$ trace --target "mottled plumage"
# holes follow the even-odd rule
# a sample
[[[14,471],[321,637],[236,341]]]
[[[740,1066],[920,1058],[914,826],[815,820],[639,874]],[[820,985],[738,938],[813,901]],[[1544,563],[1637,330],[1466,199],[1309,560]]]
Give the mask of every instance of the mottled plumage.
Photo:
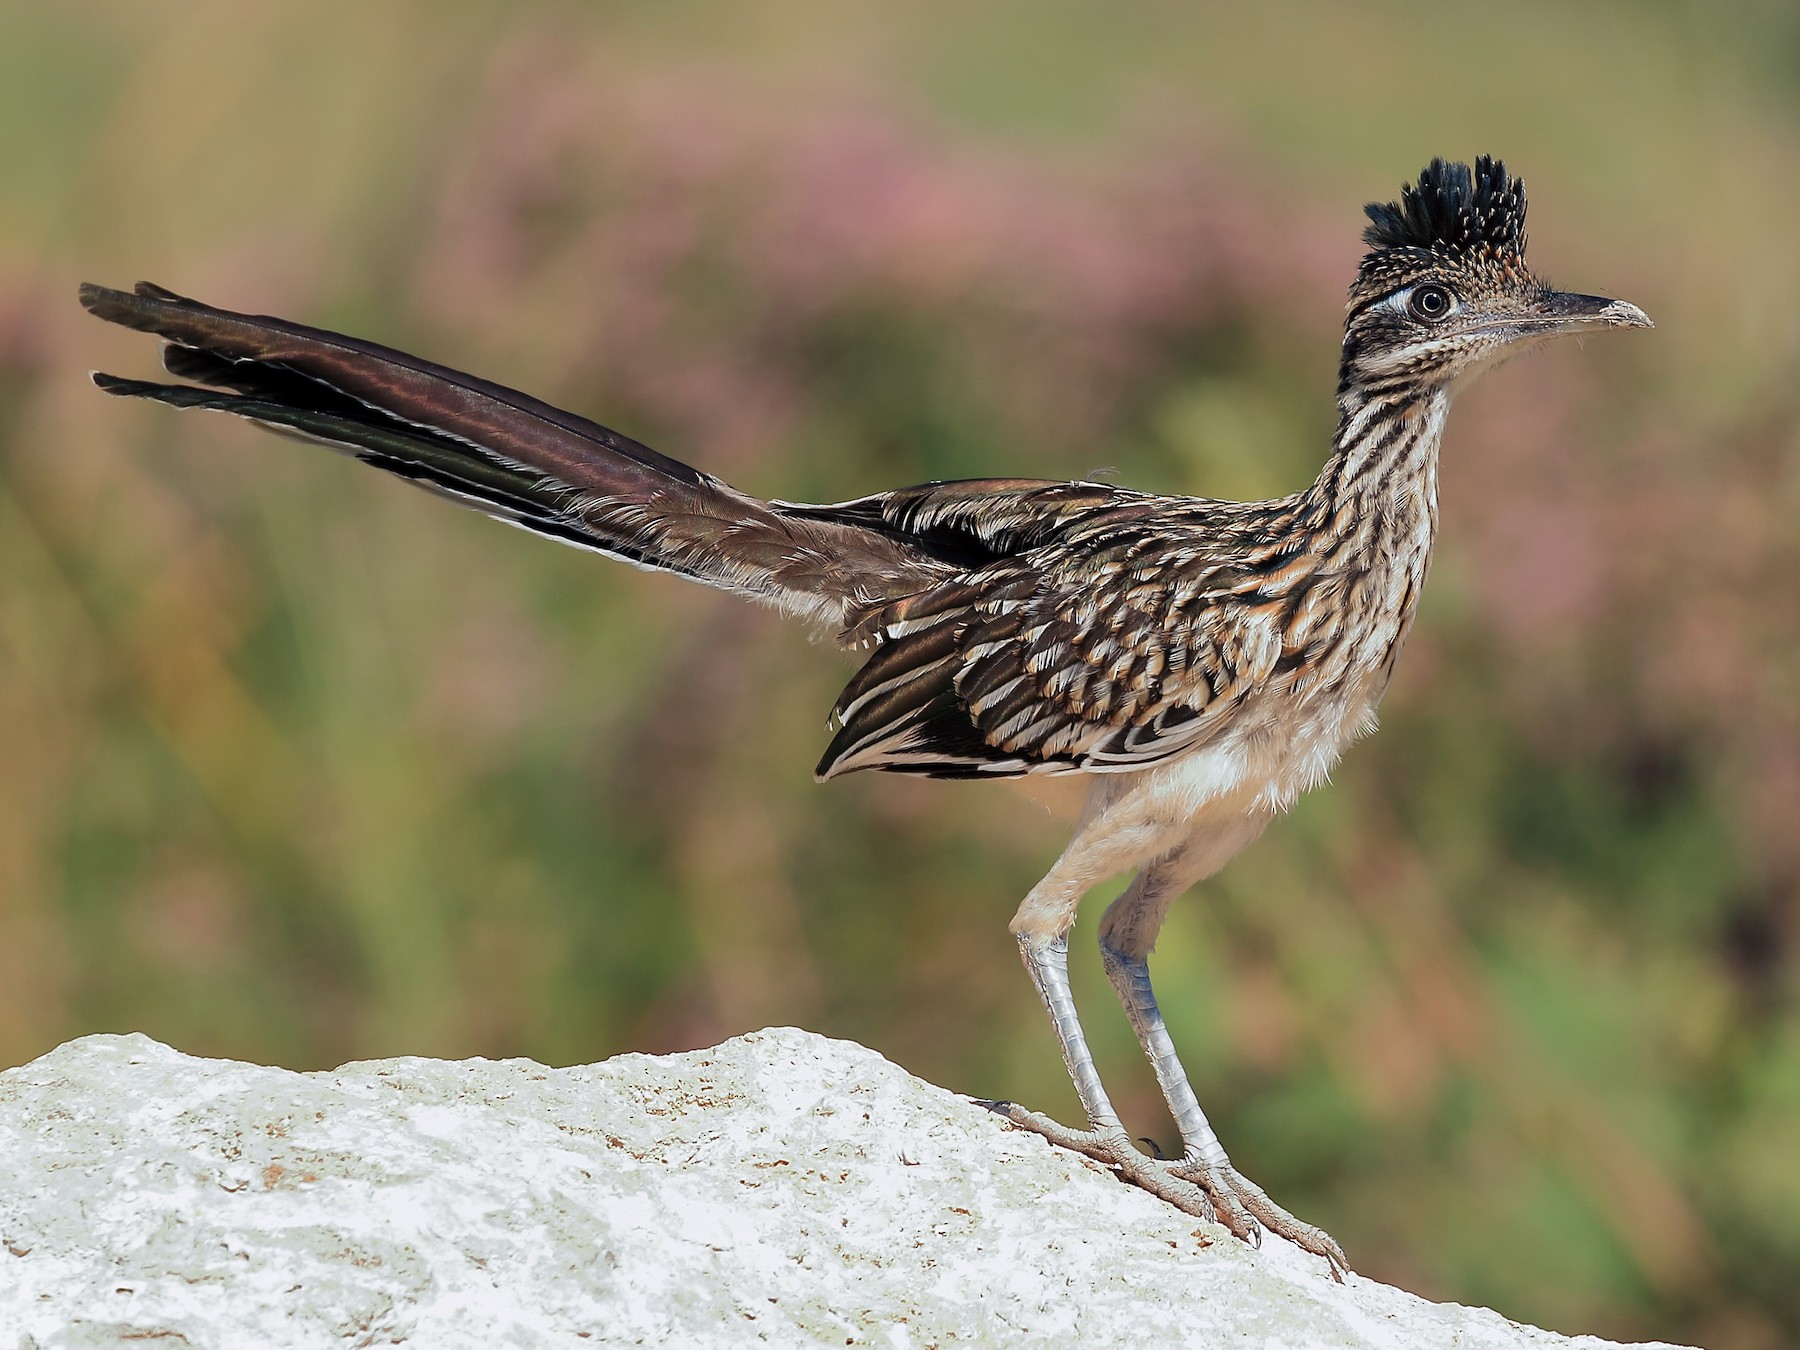
[[[1438,442],[1455,389],[1496,357],[1553,334],[1649,324],[1632,305],[1544,289],[1524,265],[1525,188],[1486,157],[1473,168],[1435,160],[1397,202],[1368,206],[1367,253],[1350,290],[1338,387],[1339,427],[1319,479],[1290,497],[1249,503],[1147,494],[1100,483],[998,479],[928,484],[824,506],[760,500],[598,425],[504,388],[354,338],[206,306],[144,283],[132,294],[84,286],[81,302],[101,318],[163,336],[172,385],[95,375],[105,391],[235,414],[331,445],[437,493],[562,542],[723,588],[824,625],[867,658],[835,707],[836,732],[816,772],[824,779],[868,768],[951,778],[1086,773],[1093,783],[1073,839],[1012,923],[1089,1119],[1074,1131],[1010,1104],[994,1104],[1011,1120],[1100,1159],[1167,1201],[1251,1237],[1259,1224],[1344,1267],[1337,1244],[1277,1206],[1232,1167],[1190,1089],[1151,992],[1146,960],[1169,902],[1257,837],[1272,817],[1325,775],[1350,739],[1368,731],[1412,619],[1436,535]],[[1181,1128],[1183,1156],[1165,1163],[1138,1154],[1110,1104],[1086,1045],[1066,979],[1066,939],[1080,897],[1098,881],[1129,870],[1137,876],[1101,922],[1102,959]]]
[[[878,652],[850,684],[835,710],[842,726],[819,767],[822,778],[867,767],[951,776],[1133,771],[1195,748],[1226,725],[1247,696],[1296,683],[1308,638],[1297,608],[1320,579],[1317,560],[1297,546],[1305,501],[1243,503],[1160,497],[1101,484],[1041,483],[999,490],[984,484],[948,485],[944,499],[919,488],[884,500],[883,509],[924,528],[965,507],[972,490],[984,491],[976,531],[993,538],[996,520],[1036,517],[1042,538],[944,583],[873,609],[860,625],[878,644]]]

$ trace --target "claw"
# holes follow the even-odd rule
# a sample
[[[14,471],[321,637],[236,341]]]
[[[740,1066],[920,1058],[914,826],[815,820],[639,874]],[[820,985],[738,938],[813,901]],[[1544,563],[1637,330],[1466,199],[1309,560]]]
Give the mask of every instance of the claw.
[[[1075,1130],[1012,1102],[977,1101],[1015,1125],[1038,1134],[1055,1144],[1110,1166],[1124,1179],[1190,1215],[1220,1224],[1235,1237],[1259,1249],[1265,1229],[1326,1260],[1332,1279],[1340,1283],[1349,1268],[1340,1246],[1323,1231],[1294,1218],[1234,1168],[1191,1157],[1170,1161],[1144,1155],[1121,1129]]]
[[[1265,1229],[1326,1260],[1334,1280],[1342,1283],[1342,1275],[1350,1269],[1341,1248],[1325,1231],[1297,1219],[1269,1198],[1263,1189],[1228,1165],[1221,1166],[1201,1161],[1191,1161],[1176,1165],[1177,1173],[1192,1181],[1216,1199],[1221,1192],[1250,1216],[1259,1233]]]
[[[1213,1164],[1196,1158],[1185,1157],[1169,1168],[1173,1174],[1193,1183],[1206,1193],[1222,1216],[1221,1220],[1237,1237],[1260,1249],[1261,1230],[1255,1210],[1246,1204],[1237,1186]]]

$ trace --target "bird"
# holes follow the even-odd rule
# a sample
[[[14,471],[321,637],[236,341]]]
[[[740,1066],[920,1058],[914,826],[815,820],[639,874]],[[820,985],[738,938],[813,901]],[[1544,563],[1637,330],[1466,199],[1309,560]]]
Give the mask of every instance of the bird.
[[[1487,367],[1558,337],[1653,326],[1643,310],[1622,300],[1551,289],[1526,266],[1525,185],[1485,155],[1472,164],[1435,159],[1391,201],[1366,204],[1365,252],[1347,294],[1332,443],[1315,482],[1287,496],[1253,502],[1154,494],[1106,482],[1008,478],[936,481],[823,505],[760,499],[603,426],[512,390],[355,337],[203,304],[146,282],[127,292],[84,284],[79,301],[98,318],[160,337],[168,383],[92,374],[105,393],[227,413],[327,446],[451,500],[556,541],[731,592],[811,623],[865,657],[834,706],[818,780],[869,770],[958,780],[1080,774],[1086,790],[1070,842],[1016,910],[1010,933],[1046,1011],[1086,1119],[1075,1128],[1013,1102],[983,1102],[1010,1123],[1091,1158],[1164,1201],[1255,1243],[1268,1231],[1325,1260],[1334,1279],[1350,1269],[1339,1243],[1278,1205],[1234,1166],[1196,1097],[1159,1008],[1147,961],[1171,903],[1249,845],[1305,791],[1323,782],[1348,744],[1369,732],[1414,618],[1438,531],[1438,465],[1445,420],[1456,394]],[[1182,1137],[1179,1157],[1148,1156],[1128,1137],[1092,1057],[1068,980],[1068,940],[1079,901],[1101,881],[1131,875],[1099,923],[1101,959]]]

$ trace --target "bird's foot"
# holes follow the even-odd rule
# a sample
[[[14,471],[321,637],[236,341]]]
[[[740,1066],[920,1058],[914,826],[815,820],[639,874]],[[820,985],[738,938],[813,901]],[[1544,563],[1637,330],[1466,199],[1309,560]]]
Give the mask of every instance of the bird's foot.
[[[1011,1102],[982,1101],[984,1105],[1012,1123],[1042,1136],[1051,1142],[1110,1166],[1124,1179],[1192,1216],[1220,1223],[1237,1238],[1257,1247],[1265,1229],[1326,1260],[1333,1279],[1340,1282],[1349,1268],[1341,1247],[1323,1230],[1300,1221],[1270,1199],[1263,1190],[1227,1163],[1217,1164],[1192,1156],[1165,1161],[1141,1153],[1122,1128],[1077,1130]]]
[[[1327,1261],[1333,1279],[1341,1283],[1343,1274],[1350,1270],[1340,1245],[1320,1228],[1303,1222],[1271,1200],[1263,1189],[1235,1169],[1229,1162],[1214,1163],[1189,1155],[1178,1161],[1156,1165],[1166,1168],[1171,1174],[1195,1185],[1218,1204],[1220,1197],[1226,1197],[1239,1212],[1248,1214],[1256,1225]]]
[[[1078,1130],[1063,1125],[1053,1119],[1010,1102],[982,1102],[1011,1123],[1041,1135],[1055,1145],[1083,1154],[1112,1168],[1125,1179],[1193,1216],[1222,1224],[1237,1237],[1255,1245],[1260,1233],[1255,1219],[1227,1190],[1217,1199],[1197,1182],[1175,1174],[1171,1164],[1144,1155],[1121,1128]]]

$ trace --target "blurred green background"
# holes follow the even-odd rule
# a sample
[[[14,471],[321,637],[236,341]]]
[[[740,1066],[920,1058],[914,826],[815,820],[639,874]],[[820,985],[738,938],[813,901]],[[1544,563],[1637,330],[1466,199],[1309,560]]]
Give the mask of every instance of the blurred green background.
[[[1502,154],[1533,188],[1533,260],[1551,280],[1639,302],[1660,327],[1512,365],[1464,397],[1447,436],[1441,553],[1380,733],[1216,882],[1177,906],[1157,956],[1164,1002],[1205,1102],[1239,1164],[1377,1277],[1562,1329],[1761,1350],[1800,1338],[1800,11],[1788,3],[1593,5],[832,4],[64,3],[0,9],[0,1063],[17,1064],[83,1032],[142,1030],[187,1050],[311,1068],[396,1053],[582,1060],[701,1045],[773,1022],[861,1040],[942,1085],[1074,1114],[1074,1099],[1005,924],[1065,838],[1053,814],[1014,788],[863,776],[818,789],[808,776],[850,659],[731,599],[556,548],[240,424],[101,399],[85,371],[151,372],[151,345],[80,314],[74,285],[148,278],[215,302],[351,330],[531,390],[767,495],[830,500],[936,476],[1115,474],[1135,486],[1227,496],[1280,494],[1311,479],[1330,433],[1338,325],[1366,199],[1389,196],[1432,155]],[[1134,1134],[1174,1133],[1087,943],[1075,973],[1102,1063]]]

